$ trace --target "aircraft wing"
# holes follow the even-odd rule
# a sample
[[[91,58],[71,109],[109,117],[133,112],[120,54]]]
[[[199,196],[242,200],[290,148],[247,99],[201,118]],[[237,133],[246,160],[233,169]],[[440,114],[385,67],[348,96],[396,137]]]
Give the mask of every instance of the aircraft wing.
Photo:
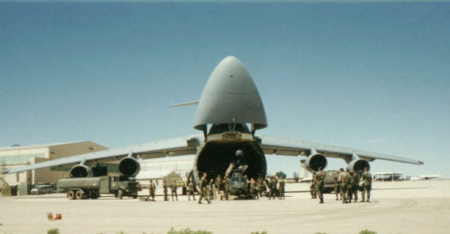
[[[93,162],[115,162],[131,154],[136,158],[141,159],[160,158],[168,156],[177,156],[195,154],[198,146],[203,142],[203,137],[202,133],[197,135],[194,135],[166,140],[159,141],[126,147],[105,150],[62,158],[38,163],[21,167],[8,169],[2,172],[4,174],[8,173],[8,174],[49,167],[58,166],[66,166],[78,164],[82,162],[88,163]]]
[[[322,154],[326,157],[341,158],[348,162],[352,161],[355,157],[355,156],[370,162],[376,159],[421,165],[424,162],[401,157],[393,156],[385,154],[377,153],[354,149],[321,144],[289,139],[272,137],[261,136],[261,146],[265,154],[270,154],[290,156],[309,156],[313,151]]]

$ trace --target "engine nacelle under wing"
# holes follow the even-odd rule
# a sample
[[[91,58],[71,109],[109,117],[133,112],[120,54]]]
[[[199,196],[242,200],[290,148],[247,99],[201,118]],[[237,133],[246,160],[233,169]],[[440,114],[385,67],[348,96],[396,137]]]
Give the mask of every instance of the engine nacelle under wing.
[[[321,154],[317,153],[313,154],[311,154],[307,159],[305,164],[308,171],[313,172],[318,171],[318,167],[322,167],[323,170],[327,165],[327,160],[325,156]]]
[[[364,171],[364,168],[367,167],[370,169],[370,165],[369,162],[363,159],[355,159],[349,163],[347,168],[351,171],[354,170],[358,172],[360,172]]]
[[[122,175],[127,176],[136,176],[140,171],[140,163],[135,159],[131,157],[125,157],[127,158],[123,158],[119,163],[119,170]]]
[[[84,165],[80,164],[72,167],[69,173],[71,179],[72,178],[89,177],[93,177],[93,171],[91,167]]]

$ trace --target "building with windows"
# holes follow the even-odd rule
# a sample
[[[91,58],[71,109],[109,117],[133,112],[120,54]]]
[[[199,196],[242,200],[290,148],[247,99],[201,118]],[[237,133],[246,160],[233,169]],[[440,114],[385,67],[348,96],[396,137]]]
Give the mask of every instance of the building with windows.
[[[109,149],[101,145],[88,141],[83,142],[64,143],[41,145],[27,146],[17,146],[2,148],[0,148],[0,171],[7,169],[50,160],[97,151]],[[32,185],[42,183],[56,183],[58,180],[67,176],[68,170],[66,169],[54,167],[50,168],[46,168],[13,174],[4,174],[0,175],[9,186],[13,187],[18,186],[19,190],[17,194],[21,195],[28,194],[28,191]]]

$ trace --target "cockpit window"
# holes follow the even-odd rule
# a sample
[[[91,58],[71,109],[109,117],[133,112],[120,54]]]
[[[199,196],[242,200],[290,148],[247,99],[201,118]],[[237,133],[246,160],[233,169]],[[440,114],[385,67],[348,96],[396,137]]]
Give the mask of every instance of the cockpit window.
[[[235,124],[232,123],[228,124],[213,124],[209,132],[209,134],[217,134],[234,130],[235,131],[245,133],[250,133],[250,131],[248,127],[245,123],[239,123]]]

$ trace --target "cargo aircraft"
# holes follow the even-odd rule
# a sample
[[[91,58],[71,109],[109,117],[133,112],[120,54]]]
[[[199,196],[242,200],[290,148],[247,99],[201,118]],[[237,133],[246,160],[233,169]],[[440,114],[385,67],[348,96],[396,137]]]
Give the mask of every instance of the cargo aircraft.
[[[429,180],[442,177],[443,176],[439,174],[435,174],[433,175],[419,175],[415,177],[411,177],[410,180]]]
[[[189,178],[197,182],[204,172],[208,173],[208,178],[215,178],[219,175],[224,176],[231,170],[239,169],[246,178],[265,177],[267,171],[266,154],[290,156],[306,156],[306,165],[308,171],[317,171],[319,167],[325,168],[327,164],[327,157],[343,159],[348,165],[348,169],[362,170],[376,159],[422,165],[422,161],[353,149],[289,139],[261,136],[256,135],[256,131],[268,127],[263,104],[256,86],[252,78],[241,61],[235,57],[229,56],[221,61],[213,71],[208,80],[199,101],[193,103],[198,105],[193,128],[203,132],[199,134],[153,142],[121,148],[111,149],[68,157],[5,170],[3,173],[17,173],[25,171],[54,166],[71,167],[70,177],[93,177],[92,167],[97,163],[118,163],[119,171],[125,176],[136,176],[140,170],[140,160],[187,155],[195,155],[194,163]]]

